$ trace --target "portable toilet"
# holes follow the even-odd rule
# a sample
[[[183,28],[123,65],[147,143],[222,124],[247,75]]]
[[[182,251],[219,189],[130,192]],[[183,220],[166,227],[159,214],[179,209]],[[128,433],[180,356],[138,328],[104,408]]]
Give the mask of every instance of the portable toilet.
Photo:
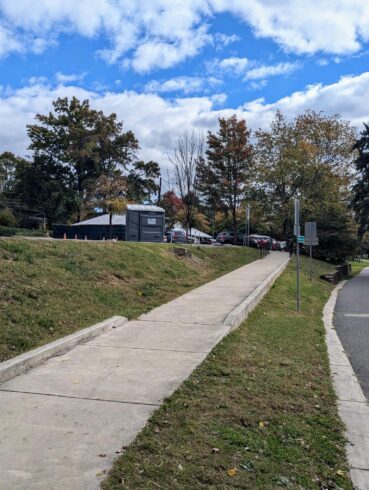
[[[165,228],[165,210],[161,207],[150,205],[137,205],[131,204],[127,206],[126,219],[126,241],[151,242],[162,242],[163,240]]]

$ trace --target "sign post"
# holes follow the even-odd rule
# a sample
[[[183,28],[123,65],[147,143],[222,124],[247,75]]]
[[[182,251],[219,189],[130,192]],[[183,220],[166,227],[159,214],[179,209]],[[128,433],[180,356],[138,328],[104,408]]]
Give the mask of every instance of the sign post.
[[[300,311],[300,256],[299,252],[300,246],[300,200],[297,198],[295,198],[294,203],[294,232],[296,239],[296,307],[297,311]]]
[[[316,222],[305,222],[305,238],[306,236],[305,244],[309,246],[309,254],[310,258],[309,263],[309,277],[311,281],[312,279],[312,247],[318,245],[317,229],[317,225]]]
[[[249,247],[249,243],[250,225],[250,206],[248,205],[246,209],[246,241],[247,247]]]

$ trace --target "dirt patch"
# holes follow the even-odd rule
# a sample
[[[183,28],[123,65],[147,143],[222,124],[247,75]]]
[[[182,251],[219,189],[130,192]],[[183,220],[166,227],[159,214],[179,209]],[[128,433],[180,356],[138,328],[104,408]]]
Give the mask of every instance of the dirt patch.
[[[123,284],[131,283],[132,282],[132,278],[119,272],[115,271],[113,272],[108,272],[101,276],[100,278],[100,282],[111,285],[112,286],[120,286]]]

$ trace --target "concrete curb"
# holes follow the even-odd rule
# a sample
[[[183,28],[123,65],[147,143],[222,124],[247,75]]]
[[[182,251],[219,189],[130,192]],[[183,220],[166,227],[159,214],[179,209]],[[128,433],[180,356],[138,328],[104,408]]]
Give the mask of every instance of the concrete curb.
[[[27,352],[9,360],[0,363],[0,383],[4,382],[22,373],[31,368],[35,367],[45,361],[49,358],[66,352],[70,350],[74,347],[114,328],[119,327],[128,322],[127,318],[119,316],[115,316],[89,327],[45,345]]]
[[[328,352],[332,379],[337,398],[338,413],[346,428],[346,434],[347,442],[346,449],[350,470],[350,476],[356,490],[369,490],[369,407],[358,380],[336,331],[333,323],[335,306],[338,294],[347,281],[341,281],[333,291],[323,310],[323,320],[326,332],[326,341]]]
[[[276,279],[280,276],[287,266],[289,262],[289,257],[287,257],[285,261],[276,268],[250,295],[231,312],[229,313],[224,322],[224,325],[230,326],[230,331],[235,329],[246,319],[249,314],[258,304],[274,283]]]

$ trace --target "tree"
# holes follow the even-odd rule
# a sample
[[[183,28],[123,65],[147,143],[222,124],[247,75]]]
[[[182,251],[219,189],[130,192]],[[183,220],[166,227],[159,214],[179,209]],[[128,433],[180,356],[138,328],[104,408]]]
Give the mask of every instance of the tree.
[[[202,136],[193,131],[191,134],[185,133],[178,138],[174,152],[169,158],[174,168],[175,183],[183,204],[183,222],[187,235],[194,223],[194,217],[199,203],[197,187],[197,170],[204,157],[204,140]]]
[[[41,124],[27,125],[27,132],[31,140],[30,149],[34,151],[34,158],[52,159],[55,164],[63,165],[68,168],[71,176],[71,183],[76,194],[77,216],[77,222],[81,217],[82,208],[85,201],[88,182],[98,177],[100,171],[96,154],[96,132],[95,127],[98,117],[98,113],[90,108],[89,101],[85,100],[81,102],[74,96],[70,101],[66,98],[60,98],[53,102],[54,111],[46,115],[36,114],[36,120]]]
[[[153,194],[156,194],[159,190],[159,186],[157,182],[160,177],[160,168],[159,164],[153,161],[145,162],[141,160],[133,163],[127,175],[127,200],[135,202],[151,201]]]
[[[165,211],[166,224],[166,228],[171,229],[176,223],[179,219],[179,214],[183,207],[183,202],[181,198],[177,196],[173,190],[166,192],[163,196],[161,202],[161,207],[163,207]]]
[[[322,202],[331,199],[325,186],[328,178],[333,177],[337,186],[335,194],[338,201],[345,197],[339,193],[347,189],[349,169],[351,164],[352,158],[350,149],[353,143],[354,131],[347,122],[341,120],[340,115],[328,116],[312,111],[307,111],[303,114],[298,116],[292,121],[288,121],[278,110],[268,130],[260,130],[256,132],[255,158],[258,174],[258,183],[268,197],[268,208],[274,222],[280,225],[284,239],[292,233],[293,207],[293,199],[299,194],[306,213],[312,215],[317,206],[322,206]]]
[[[9,152],[3,152],[0,156],[0,196],[3,197],[6,192],[11,190],[14,183],[14,179],[17,166],[23,159],[16,157],[13,153]]]
[[[127,204],[126,196],[127,184],[126,178],[118,174],[114,175],[111,173],[109,174],[102,174],[97,180],[94,187],[92,195],[92,201],[96,208],[101,208],[109,214],[109,237],[112,238],[112,220],[113,214],[121,214],[125,211]]]
[[[14,193],[20,204],[20,209],[23,214],[39,214],[43,216],[49,228],[56,222],[65,222],[69,220],[75,212],[77,204],[75,200],[75,196],[70,187],[70,175],[67,169],[54,161],[52,157],[46,156],[36,156],[33,162],[24,161],[18,165],[15,176]]]
[[[207,140],[208,148],[206,152],[207,160],[200,163],[199,172],[199,182],[198,187],[204,197],[213,202],[214,209],[219,209],[230,215],[236,243],[237,237],[237,217],[241,202],[244,196],[246,187],[252,176],[252,151],[250,143],[250,133],[244,120],[238,120],[236,114],[227,119],[219,118],[219,129],[217,133],[209,132]]]
[[[352,190],[352,207],[355,213],[355,216],[359,226],[358,230],[359,238],[362,239],[364,235],[369,229],[369,124],[364,124],[364,129],[361,133],[360,138],[355,142],[354,149],[357,154],[357,158],[355,159],[356,181]]]

